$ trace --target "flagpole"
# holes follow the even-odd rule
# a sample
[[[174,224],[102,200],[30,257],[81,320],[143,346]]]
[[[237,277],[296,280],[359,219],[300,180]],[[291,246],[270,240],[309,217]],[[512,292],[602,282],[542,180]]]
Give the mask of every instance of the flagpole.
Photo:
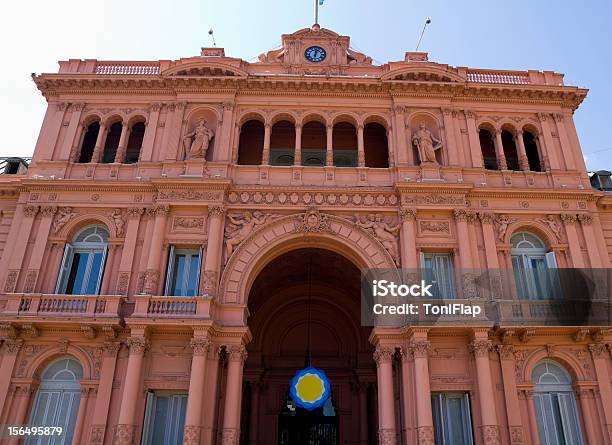
[[[314,0],[314,18],[315,16],[314,23],[315,25],[318,24],[318,12],[319,0]]]

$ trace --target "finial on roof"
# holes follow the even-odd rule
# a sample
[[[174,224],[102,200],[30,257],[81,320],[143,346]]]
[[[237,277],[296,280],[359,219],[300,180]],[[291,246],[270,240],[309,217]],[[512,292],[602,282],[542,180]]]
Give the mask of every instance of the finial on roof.
[[[317,23],[313,24],[313,25],[311,29],[316,32],[320,31],[320,25]]]

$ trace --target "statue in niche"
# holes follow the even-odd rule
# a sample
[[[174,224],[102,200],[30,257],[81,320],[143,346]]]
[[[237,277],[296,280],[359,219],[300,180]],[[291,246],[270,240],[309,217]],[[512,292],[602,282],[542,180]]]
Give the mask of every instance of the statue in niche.
[[[214,136],[214,132],[206,126],[206,120],[202,118],[198,122],[194,130],[183,137],[183,144],[185,152],[185,159],[201,158],[205,158],[210,142]]]
[[[442,144],[440,140],[437,139],[425,125],[422,121],[418,129],[413,136],[412,140],[414,145],[417,147],[419,156],[421,163],[438,163],[436,157],[436,151],[442,148]]]
[[[384,220],[382,214],[370,214],[365,218],[355,214],[356,224],[365,229],[369,229],[373,235],[377,238],[389,253],[397,265],[399,263],[399,256],[397,240],[397,235],[399,231],[399,224],[393,226]]]

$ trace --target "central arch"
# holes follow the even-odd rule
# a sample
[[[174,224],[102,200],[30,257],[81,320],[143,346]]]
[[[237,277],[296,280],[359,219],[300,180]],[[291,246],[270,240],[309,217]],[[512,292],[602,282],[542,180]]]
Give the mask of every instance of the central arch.
[[[384,268],[395,269],[396,265],[390,254],[374,236],[348,219],[319,212],[313,208],[304,213],[289,215],[278,218],[256,230],[246,239],[239,246],[228,260],[220,281],[219,302],[225,304],[246,304],[251,287],[256,277],[268,263],[278,256],[295,249],[309,247],[331,250],[345,257],[360,269],[369,268]]]

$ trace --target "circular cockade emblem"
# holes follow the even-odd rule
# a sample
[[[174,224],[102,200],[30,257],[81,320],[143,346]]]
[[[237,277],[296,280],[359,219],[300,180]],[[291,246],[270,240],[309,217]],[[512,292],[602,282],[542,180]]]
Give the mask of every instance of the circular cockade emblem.
[[[329,398],[331,394],[331,389],[329,380],[323,371],[312,367],[307,367],[297,372],[291,381],[290,388],[290,395],[296,404],[296,406],[309,410],[313,410],[322,407]]]
[[[316,63],[323,61],[326,57],[326,50],[319,46],[311,46],[305,50],[304,54],[306,59],[311,62]]]

